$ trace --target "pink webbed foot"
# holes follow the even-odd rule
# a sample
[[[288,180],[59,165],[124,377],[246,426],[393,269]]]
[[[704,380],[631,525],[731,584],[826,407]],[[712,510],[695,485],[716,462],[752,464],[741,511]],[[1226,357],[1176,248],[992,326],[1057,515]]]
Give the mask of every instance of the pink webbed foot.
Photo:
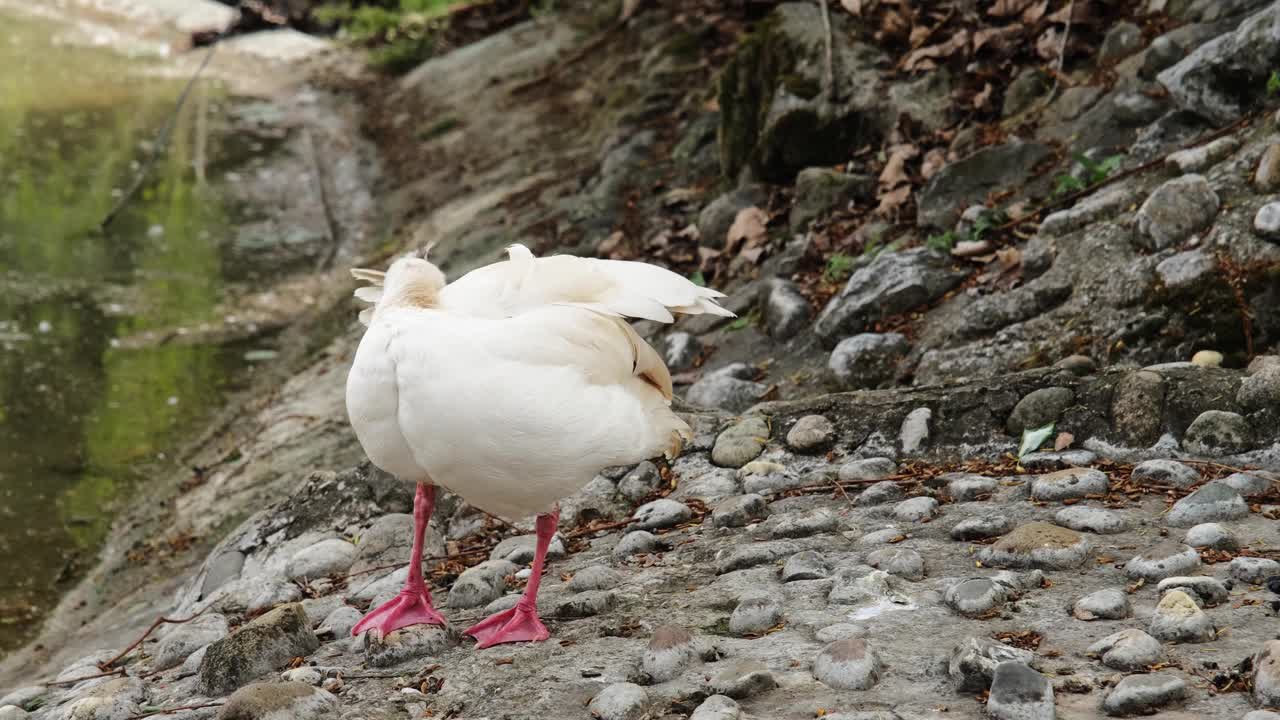
[[[541,641],[548,639],[551,635],[541,621],[534,606],[521,601],[514,608],[492,615],[463,632],[477,639],[476,649],[482,649],[503,643]]]
[[[352,628],[352,635],[356,636],[368,630],[374,630],[378,637],[383,637],[396,630],[416,624],[446,625],[445,619],[432,605],[429,593],[425,591],[416,592],[407,588],[399,593],[396,597],[367,614]]]

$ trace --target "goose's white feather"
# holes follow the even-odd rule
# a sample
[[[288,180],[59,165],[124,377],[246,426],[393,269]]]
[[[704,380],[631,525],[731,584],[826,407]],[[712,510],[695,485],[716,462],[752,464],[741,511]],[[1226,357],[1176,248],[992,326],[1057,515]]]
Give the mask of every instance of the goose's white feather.
[[[671,377],[660,357],[624,320],[630,316],[671,322],[672,312],[732,315],[713,301],[722,295],[655,266],[638,263],[559,257],[537,258],[518,244],[510,249],[509,259],[477,270],[446,286],[437,268],[419,259],[397,261],[385,275],[363,270],[356,276],[380,286],[356,295],[375,304],[347,381],[347,407],[357,436],[373,463],[405,480],[429,481],[448,488],[483,510],[511,519],[546,510],[584,485],[602,468],[675,452],[690,428],[670,411]]]

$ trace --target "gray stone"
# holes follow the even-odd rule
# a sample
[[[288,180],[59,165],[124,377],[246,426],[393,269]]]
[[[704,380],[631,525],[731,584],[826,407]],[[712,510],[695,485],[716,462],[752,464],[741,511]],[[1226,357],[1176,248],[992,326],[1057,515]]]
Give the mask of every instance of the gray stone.
[[[1233,550],[1239,548],[1239,542],[1233,533],[1223,525],[1216,523],[1202,523],[1192,527],[1187,531],[1184,541],[1187,545],[1196,548],[1208,548],[1220,550]]]
[[[738,479],[738,474],[730,469],[714,469],[692,478],[683,478],[678,484],[675,491],[669,497],[673,499],[695,498],[707,502],[716,502],[724,498],[735,496],[741,492],[741,484]],[[746,467],[750,468],[752,464],[750,463]]]
[[[1087,538],[1074,531],[1042,522],[1032,522],[1020,526],[994,544],[984,549],[978,556],[985,565],[996,567],[1054,569],[1066,569],[1081,566],[1090,551],[1090,544]]]
[[[1249,514],[1248,505],[1235,489],[1222,483],[1210,482],[1189,495],[1178,500],[1165,517],[1168,524],[1175,527],[1188,527],[1206,522],[1227,521],[1241,519]]]
[[[21,707],[14,705],[0,705],[0,720],[23,720],[29,716],[29,713]]]
[[[722,171],[726,178],[737,178],[747,168],[752,176],[774,183],[790,183],[798,171],[811,166],[831,166],[846,161],[849,148],[875,142],[888,130],[896,113],[887,112],[888,98],[876,85],[878,66],[887,60],[871,45],[853,41],[852,18],[835,12],[827,18],[834,32],[824,36],[824,20],[818,7],[803,3],[784,3],[775,8],[747,43],[743,42],[720,74],[718,102],[720,110],[719,142]],[[835,80],[840,85],[832,95],[823,91],[823,37],[831,37],[832,64],[841,68]]]
[[[1014,528],[1012,519],[1004,515],[984,515],[965,519],[955,525],[950,532],[950,537],[955,540],[962,541],[980,540],[1005,534]]]
[[[340,605],[328,614],[315,631],[318,637],[325,636],[337,639],[343,639],[350,636],[352,630],[363,616],[356,608],[346,605]]]
[[[1157,591],[1161,595],[1174,589],[1191,592],[1202,601],[1204,606],[1213,607],[1226,602],[1228,598],[1228,592],[1224,584],[1215,578],[1204,576],[1182,576],[1167,578],[1158,582]]]
[[[1103,589],[1092,593],[1081,598],[1074,603],[1072,613],[1075,618],[1087,621],[1102,619],[1109,620],[1125,619],[1131,615],[1131,606],[1127,595],[1123,590],[1115,589]]]
[[[31,707],[33,703],[43,704],[42,699],[47,697],[51,692],[48,686],[42,685],[34,685],[17,688],[3,696],[0,696],[0,706],[17,706],[21,708]]]
[[[1038,476],[1032,482],[1031,494],[1033,498],[1043,501],[1058,501],[1083,498],[1092,495],[1105,495],[1109,489],[1109,478],[1102,471],[1091,468],[1070,468]]]
[[[800,551],[800,547],[794,543],[787,541],[769,541],[741,545],[721,552],[717,562],[717,574],[722,574],[763,564],[770,563]]]
[[[1261,495],[1269,491],[1277,483],[1273,474],[1262,471],[1254,471],[1247,473],[1234,473],[1217,481],[1234,489],[1243,496]]]
[[[742,419],[719,434],[712,451],[712,461],[719,466],[737,468],[745,465],[761,453],[770,435],[769,425],[765,419],[757,416],[751,416]]]
[[[1243,716],[1242,720],[1280,720],[1280,712],[1275,712],[1264,710],[1254,710]]]
[[[1123,59],[1139,51],[1142,47],[1143,42],[1141,28],[1130,22],[1123,21],[1115,24],[1106,33],[1099,51],[1098,60],[1103,63],[1112,63]]]
[[[892,544],[905,538],[903,531],[896,527],[888,527],[883,529],[866,533],[859,537],[856,544],[861,547],[872,547],[885,544]]]
[[[318,56],[332,50],[334,46],[332,42],[326,39],[307,34],[292,28],[264,30],[236,35],[219,43],[227,53],[244,54],[267,60],[285,62],[298,62]]]
[[[1011,588],[1004,584],[988,578],[971,578],[959,582],[947,588],[944,594],[944,602],[959,614],[970,617],[980,617],[1002,606],[1009,598]]]
[[[350,568],[351,572],[362,572],[377,567],[393,564],[407,564],[411,554],[414,531],[414,519],[410,513],[389,513],[376,518],[368,529],[359,535],[356,547],[356,558]],[[437,528],[429,524],[424,536],[424,555],[429,557],[446,554],[445,540]]]
[[[1050,147],[1039,143],[1015,140],[1008,143],[983,148],[965,158],[949,164],[933,175],[918,196],[918,224],[923,227],[949,229],[955,222],[962,208],[984,201],[989,194],[1017,186],[1030,177],[1035,167],[1051,153]]]
[[[1139,69],[1139,77],[1146,79],[1153,79],[1162,71],[1175,64],[1185,56],[1185,50],[1167,34],[1155,38],[1142,56],[1142,65]]]
[[[559,598],[551,607],[552,616],[563,619],[571,619],[591,617],[607,613],[616,607],[618,600],[618,594],[612,591],[591,590],[581,592],[565,597]]]
[[[892,112],[909,116],[927,132],[942,130],[954,122],[953,103],[951,97],[953,90],[951,74],[944,66],[921,75],[917,80],[895,82],[889,85],[889,95]]]
[[[647,692],[641,686],[631,683],[623,682],[611,684],[605,687],[591,699],[587,709],[591,716],[603,720],[638,720],[645,715],[645,710],[649,703]]]
[[[857,506],[866,507],[901,501],[906,494],[899,483],[889,480],[885,480],[866,487],[862,492],[858,494],[854,501]]]
[[[947,494],[953,502],[970,502],[982,499],[994,493],[998,487],[998,481],[985,476],[967,473],[956,473],[949,476],[943,476],[947,481]]]
[[[641,670],[655,682],[664,682],[676,678],[690,665],[698,659],[699,653],[694,637],[683,627],[672,625],[661,625],[655,629],[641,662]]]
[[[295,668],[281,672],[281,679],[287,682],[297,682],[315,686],[319,686],[323,679],[323,673],[314,667],[308,666]]]
[[[1082,468],[1094,464],[1097,460],[1097,454],[1087,450],[1078,449],[1074,450],[1065,450],[1061,452],[1043,451],[1029,453],[1021,458],[1020,463],[1027,471],[1042,472],[1074,468]]]
[[[172,627],[164,636],[155,651],[152,668],[157,669],[166,669],[179,665],[195,651],[229,635],[229,625],[225,617],[219,614],[205,614],[188,623]]]
[[[147,700],[147,689],[139,679],[128,677],[104,681],[65,705],[57,717],[61,720],[126,720],[141,713],[142,706]]]
[[[1148,447],[1156,442],[1161,434],[1161,419],[1163,415],[1166,390],[1166,383],[1160,374],[1150,371],[1136,371],[1124,376],[1116,385],[1111,409],[1113,425],[1117,434],[1122,441],[1134,447]]]
[[[1261,192],[1273,192],[1280,189],[1280,143],[1271,143],[1266,148],[1258,162],[1253,178],[1254,187]]]
[[[1252,433],[1245,418],[1235,413],[1223,411],[1209,410],[1200,414],[1188,428],[1182,442],[1183,446],[1187,451],[1198,455],[1214,457],[1243,453],[1253,448]]]
[[[1032,652],[979,637],[971,637],[956,646],[951,652],[948,663],[948,673],[957,693],[981,693],[989,690],[996,668],[1003,662],[1031,663],[1035,657]]]
[[[447,602],[450,607],[464,609],[483,606],[503,595],[507,586],[506,577],[513,575],[519,570],[518,566],[506,560],[489,560],[461,572],[450,589]]]
[[[900,582],[887,573],[879,570],[865,572],[866,568],[845,568],[838,571],[828,596],[828,602],[838,605],[858,605],[866,603],[877,603],[885,601],[901,604],[905,604],[908,600],[895,589]]]
[[[729,631],[733,634],[738,636],[759,635],[778,624],[782,618],[782,607],[775,598],[768,596],[751,596],[741,600],[735,608],[729,619]]]
[[[319,648],[320,644],[301,605],[294,603],[277,608],[247,623],[231,635],[208,645],[199,670],[198,690],[206,696],[219,696],[232,692],[254,679],[277,670],[294,657],[305,656]]]
[[[1002,111],[1003,116],[1008,117],[1018,114],[1028,109],[1049,89],[1050,85],[1045,74],[1037,68],[1028,68],[1021,71],[1012,81],[1006,91]]]
[[[618,543],[612,552],[615,559],[625,559],[634,555],[651,553],[659,550],[660,542],[656,536],[646,531],[629,531]]]
[[[880,549],[870,552],[865,561],[867,565],[910,581],[919,581],[925,577],[925,568],[924,561],[920,554],[913,550],[904,548],[889,547]]]
[[[918,456],[927,448],[930,433],[929,426],[933,411],[927,407],[920,407],[912,410],[904,419],[901,425],[899,434],[900,440],[899,444],[903,455],[909,457]]]
[[[825,644],[845,639],[866,637],[868,631],[865,626],[852,623],[837,623],[823,628],[815,633],[815,639],[819,642]]]
[[[1186,683],[1180,678],[1168,673],[1152,673],[1154,674],[1132,675],[1124,678],[1113,688],[1104,701],[1103,708],[1108,714],[1121,716],[1139,714],[1149,714],[1163,706],[1186,697]]]
[[[1237,395],[1237,402],[1247,411],[1251,412],[1280,407],[1280,366],[1267,366],[1259,371],[1250,375],[1243,380]]]
[[[631,502],[637,502],[656,491],[664,484],[658,469],[651,461],[643,461],[618,482],[618,493]]]
[[[1115,512],[1101,508],[1078,506],[1071,506],[1059,510],[1054,517],[1054,523],[1073,530],[1090,532],[1102,535],[1125,532],[1129,528],[1129,524],[1125,517]]]
[[[1280,640],[1271,639],[1267,641],[1261,650],[1254,658],[1253,694],[1256,702],[1267,708],[1280,708]]]
[[[764,498],[757,494],[746,494],[723,499],[714,506],[712,513],[712,521],[714,526],[723,528],[736,527],[742,527],[768,515],[767,504]]]
[[[749,185],[728,192],[718,197],[706,206],[699,214],[697,224],[700,239],[703,244],[715,248],[723,248],[726,244],[728,232],[740,211],[751,207],[765,204],[769,197],[762,186]]]
[[[825,508],[816,508],[811,510],[797,511],[772,515],[757,527],[757,534],[772,539],[797,538],[834,531],[837,526],[837,518],[833,512]]]
[[[783,582],[824,579],[830,576],[830,565],[821,553],[811,550],[795,553],[787,559],[781,576]]]
[[[244,553],[232,550],[220,554],[208,562],[205,577],[201,589],[201,598],[209,598],[213,592],[229,582],[239,578],[245,559]]]
[[[438,657],[459,643],[459,636],[455,628],[416,624],[394,631],[381,638],[377,632],[366,632],[363,636],[363,646],[366,664],[373,667],[390,667],[413,659]]]
[[[1157,639],[1139,629],[1132,628],[1117,632],[1102,639],[1090,646],[1087,651],[1090,655],[1098,655],[1103,665],[1113,669],[1129,671],[1143,669],[1160,661],[1164,655],[1163,647]]]
[[[1198,248],[1176,254],[1160,262],[1156,267],[1156,275],[1163,287],[1173,293],[1193,292],[1201,289],[1216,279],[1219,269],[1216,260],[1202,248]]]
[[[1212,621],[1186,592],[1175,589],[1164,594],[1151,617],[1149,631],[1151,635],[1162,641],[1181,643],[1198,643],[1212,641],[1216,635]]]
[[[922,496],[901,501],[893,508],[893,514],[896,519],[903,522],[925,522],[937,516],[939,504],[934,498]]]
[[[1255,585],[1264,585],[1270,576],[1280,575],[1280,562],[1268,558],[1252,557],[1236,557],[1229,564],[1231,578]]]
[[[889,458],[879,457],[851,461],[841,465],[837,475],[841,482],[850,482],[882,479],[897,474],[898,470],[897,464]]]
[[[490,554],[490,560],[505,560],[518,565],[529,565],[535,558],[537,538],[534,534],[508,537],[497,544]],[[566,553],[562,537],[558,533],[552,537],[547,549],[546,558],[551,560],[563,558]]]
[[[695,336],[687,332],[679,331],[673,331],[666,336],[663,357],[670,371],[675,372],[681,372],[694,368],[704,349],[703,343]]]
[[[1182,488],[1192,487],[1201,481],[1201,477],[1198,471],[1182,463],[1173,460],[1161,459],[1143,461],[1133,468],[1131,476],[1134,481],[1157,483]]]
[[[1209,119],[1215,124],[1224,124],[1241,116],[1265,98],[1268,77],[1280,52],[1280,7],[1270,6],[1245,20],[1237,28],[1203,44],[1179,62],[1159,73],[1158,79],[1178,105]]]
[[[754,660],[733,660],[722,663],[723,667],[711,677],[707,687],[712,693],[723,695],[739,700],[772,690],[778,685],[772,673],[762,662]]]
[[[694,711],[688,720],[739,720],[741,712],[737,703],[732,699],[723,695],[712,695],[700,704]]]
[[[1208,170],[1231,155],[1239,148],[1240,142],[1235,137],[1228,135],[1205,144],[1171,153],[1166,157],[1166,165],[1182,173],[1196,173]]]
[[[1134,579],[1142,579],[1152,582],[1175,576],[1186,575],[1200,566],[1199,553],[1194,549],[1185,545],[1171,541],[1164,541],[1131,558],[1124,566],[1124,571],[1127,576]]]
[[[859,637],[832,642],[823,648],[814,661],[813,672],[815,678],[826,685],[838,690],[868,690],[876,684],[883,669],[883,664],[875,650]]]
[[[708,373],[692,384],[685,393],[686,401],[697,406],[725,410],[737,413],[745,410],[758,402],[767,390],[767,386],[752,379],[756,374],[755,369],[744,363],[735,363]]]
[[[841,209],[851,201],[859,199],[869,200],[874,197],[877,179],[868,175],[853,175],[822,167],[801,169],[796,178],[793,203],[790,215],[790,227],[793,233],[806,231],[811,222],[833,210]]]
[[[827,366],[839,387],[846,389],[878,388],[892,383],[901,364],[909,351],[909,345],[904,335],[896,333],[861,333],[840,341],[831,352]]]
[[[986,711],[996,720],[1052,720],[1055,716],[1053,687],[1048,678],[1020,662],[1007,661],[999,664],[994,672]]]
[[[831,421],[822,415],[807,415],[800,418],[787,433],[786,440],[788,447],[799,452],[808,452],[818,450],[830,444],[835,435],[835,429]]]
[[[838,294],[831,299],[815,321],[814,331],[829,348],[845,336],[865,331],[878,320],[900,314],[926,304],[940,297],[960,283],[965,276],[964,272],[953,269],[947,256],[926,248],[916,248],[911,250],[881,253],[868,264],[855,271]]]
[[[1021,435],[1025,430],[1038,428],[1057,421],[1065,410],[1075,402],[1074,392],[1068,388],[1058,387],[1050,387],[1035,390],[1023,397],[1015,406],[1007,421],[1006,428],[1011,435]]]
[[[338,538],[330,538],[304,548],[291,557],[286,567],[286,575],[290,580],[315,579],[345,573],[349,570],[356,558],[356,547],[351,543]]]
[[[792,281],[779,278],[770,278],[762,283],[760,293],[760,301],[765,331],[775,340],[784,342],[798,336],[808,325],[813,313],[812,308],[808,300],[801,292],[798,285]]]
[[[1150,247],[1157,250],[1168,248],[1181,243],[1194,234],[1207,228],[1219,210],[1220,200],[1203,176],[1195,174],[1188,174],[1165,182],[1152,193],[1139,209],[1137,216],[1139,233],[1150,241]]]
[[[575,572],[565,587],[571,592],[577,593],[594,590],[610,590],[616,588],[622,581],[622,575],[615,570],[605,565],[590,565]]]
[[[633,517],[635,521],[633,527],[640,530],[646,530],[670,528],[690,520],[693,515],[692,510],[685,504],[666,498],[660,498],[637,508]]]

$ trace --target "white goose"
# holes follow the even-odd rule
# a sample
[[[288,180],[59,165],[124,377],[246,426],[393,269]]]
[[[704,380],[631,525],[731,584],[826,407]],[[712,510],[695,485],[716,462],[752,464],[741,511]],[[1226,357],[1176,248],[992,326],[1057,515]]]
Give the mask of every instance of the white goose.
[[[518,604],[466,630],[483,647],[506,642],[545,640],[549,635],[536,613],[536,599],[545,553],[558,524],[558,501],[585,486],[601,468],[677,453],[691,429],[670,410],[671,376],[658,354],[624,320],[628,317],[673,322],[672,313],[734,315],[714,301],[724,294],[697,285],[668,270],[644,263],[559,256],[537,258],[523,245],[508,247],[509,259],[472,271],[448,285],[441,271],[424,258],[408,257],[395,261],[386,273],[356,268],[352,274],[375,285],[356,290],[356,296],[375,305],[360,314],[367,327],[347,380],[346,401],[352,428],[373,464],[417,486],[414,511],[415,535],[407,584],[397,597],[366,615],[352,631],[386,633],[415,623],[444,624],[444,618],[435,610],[421,573],[422,543],[437,484],[452,491],[477,508],[510,520],[537,513],[534,571]]]

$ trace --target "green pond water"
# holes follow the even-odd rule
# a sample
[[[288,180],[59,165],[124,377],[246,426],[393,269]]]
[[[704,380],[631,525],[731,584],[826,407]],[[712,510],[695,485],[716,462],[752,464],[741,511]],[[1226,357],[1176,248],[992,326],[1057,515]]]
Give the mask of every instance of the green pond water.
[[[94,559],[115,512],[124,504],[156,502],[146,491],[149,479],[175,470],[166,459],[245,374],[245,349],[176,343],[142,346],[127,339],[151,329],[166,329],[211,319],[224,290],[223,239],[228,235],[229,213],[195,168],[230,153],[217,136],[205,138],[203,115],[220,102],[215,88],[197,86],[175,125],[168,152],[154,166],[143,189],[103,233],[96,229],[147,158],[147,147],[168,117],[185,81],[143,77],[139,63],[101,50],[67,47],[53,41],[59,29],[47,23],[0,15],[0,302],[0,653],[32,638],[42,617]]]

